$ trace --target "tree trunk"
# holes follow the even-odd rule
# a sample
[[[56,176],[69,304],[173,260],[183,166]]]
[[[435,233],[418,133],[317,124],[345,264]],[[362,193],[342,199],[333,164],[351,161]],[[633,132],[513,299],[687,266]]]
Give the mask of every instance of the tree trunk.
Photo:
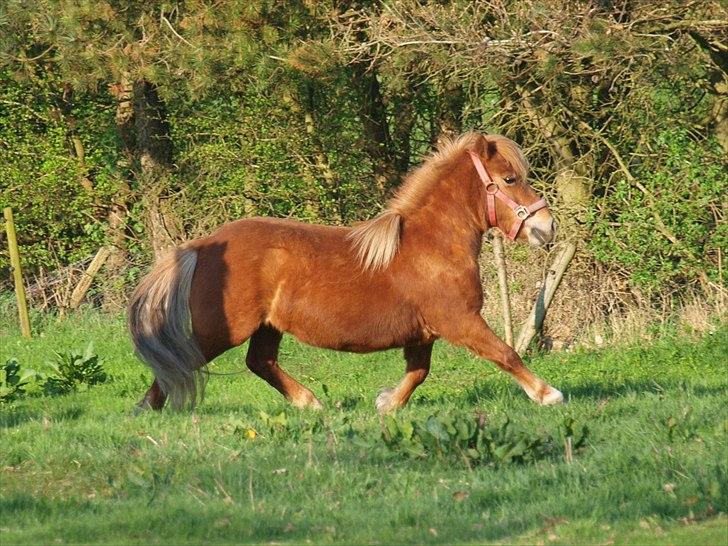
[[[587,170],[582,162],[578,161],[576,155],[572,149],[572,142],[569,133],[560,121],[551,116],[547,108],[540,108],[530,90],[517,85],[521,98],[520,104],[532,124],[539,129],[550,148],[550,154],[557,168],[554,184],[560,202],[558,207],[560,231],[562,241],[564,235],[571,240],[584,237],[586,215],[591,201],[591,195],[590,180],[587,175]]]
[[[394,163],[394,156],[385,107],[376,73],[368,70],[368,65],[360,62],[352,65],[352,72],[354,89],[359,95],[359,114],[363,127],[364,147],[371,159],[376,186],[383,195],[399,183],[399,175]]]
[[[309,138],[314,151],[313,164],[315,165],[320,178],[323,178],[325,189],[327,196],[332,202],[336,203],[336,209],[325,211],[328,221],[339,224],[342,220],[343,212],[338,178],[331,165],[324,145],[320,137],[318,127],[315,121],[314,114],[316,109],[315,105],[314,88],[310,85],[306,85],[305,94],[304,120],[306,132]]]
[[[156,86],[146,81],[135,81],[133,87],[134,121],[137,174],[147,216],[147,230],[156,259],[167,249],[182,240],[180,222],[169,201],[172,185],[170,171],[172,167],[172,144],[164,104],[158,94]]]
[[[695,31],[690,31],[690,35],[700,48],[708,54],[715,67],[710,74],[710,79],[712,86],[711,93],[714,97],[708,125],[712,130],[718,142],[728,155],[728,47],[716,40],[712,40]]]
[[[531,122],[543,135],[551,150],[551,154],[558,169],[575,169],[580,176],[585,174],[577,164],[575,155],[571,147],[572,143],[568,136],[569,132],[555,119],[546,113],[543,108],[539,109],[534,99],[533,92],[521,86],[517,86],[517,90],[520,96],[522,106]]]
[[[462,114],[465,101],[465,96],[461,85],[458,83],[447,82],[445,85],[445,91],[441,101],[438,121],[439,129],[438,141],[444,137],[453,137],[462,132]]]
[[[93,184],[89,177],[87,166],[85,160],[85,149],[78,133],[76,120],[72,113],[73,103],[73,87],[69,84],[65,82],[59,105],[59,109],[68,128],[68,136],[71,147],[71,155],[76,158],[79,170],[78,175],[80,184],[87,193],[93,191]]]
[[[398,179],[401,178],[409,169],[411,158],[411,138],[416,119],[416,113],[414,105],[414,101],[415,95],[412,88],[412,84],[409,82],[403,92],[393,98],[393,109],[394,125],[392,129],[392,143],[395,155],[394,164]]]
[[[567,243],[548,271],[545,280],[528,317],[522,327],[517,341],[514,348],[518,354],[522,354],[528,347],[531,341],[541,329],[549,306],[565,272],[575,253],[577,246],[573,243]]]
[[[172,148],[163,104],[154,86],[148,82],[142,81],[133,82],[127,77],[122,77],[120,81],[110,87],[110,92],[117,100],[115,121],[121,147],[118,165],[121,174],[116,193],[107,213],[107,238],[111,251],[106,263],[107,271],[122,272],[128,262],[128,253],[126,244],[128,211],[130,206],[141,202],[146,208],[146,231],[156,258],[166,249],[176,242],[174,237],[179,234],[176,216],[170,209],[167,198],[170,186],[170,170],[172,163]],[[117,308],[124,303],[117,291],[110,289],[105,291],[104,307]]]
[[[122,78],[120,82],[109,87],[110,92],[116,99],[115,123],[121,146],[120,154],[117,165],[121,173],[118,180],[117,189],[107,212],[107,239],[110,249],[110,253],[106,261],[106,270],[114,274],[122,271],[126,268],[128,261],[128,252],[126,242],[126,232],[128,208],[131,197],[131,184],[127,177],[131,176],[134,154],[134,132],[133,87],[128,78]],[[103,307],[109,310],[115,310],[123,306],[123,299],[119,291],[109,287],[104,291],[103,300]]]

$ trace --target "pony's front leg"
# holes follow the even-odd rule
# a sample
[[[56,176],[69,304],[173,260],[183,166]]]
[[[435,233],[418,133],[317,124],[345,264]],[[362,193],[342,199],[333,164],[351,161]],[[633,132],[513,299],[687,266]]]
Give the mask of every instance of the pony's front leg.
[[[375,403],[377,410],[381,413],[387,413],[405,405],[414,391],[425,379],[429,372],[433,342],[424,345],[408,346],[404,348],[404,353],[407,364],[405,376],[399,384],[393,389],[386,389],[380,392]]]
[[[551,405],[563,402],[563,394],[536,376],[525,366],[517,353],[498,337],[494,333],[480,315],[468,315],[463,319],[450,321],[440,329],[441,336],[453,343],[466,347],[480,357],[494,362],[503,370],[511,375],[521,386],[530,398],[541,405]]]

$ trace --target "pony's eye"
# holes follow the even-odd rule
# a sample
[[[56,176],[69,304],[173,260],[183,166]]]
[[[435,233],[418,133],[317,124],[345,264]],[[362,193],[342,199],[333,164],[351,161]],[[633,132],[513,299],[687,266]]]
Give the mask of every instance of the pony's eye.
[[[516,178],[512,176],[507,176],[509,177],[505,177],[504,180],[506,184],[511,185],[515,183],[516,182]]]

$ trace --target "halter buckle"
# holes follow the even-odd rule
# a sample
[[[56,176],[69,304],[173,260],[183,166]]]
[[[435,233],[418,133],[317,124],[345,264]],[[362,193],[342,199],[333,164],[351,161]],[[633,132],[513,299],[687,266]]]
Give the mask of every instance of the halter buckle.
[[[523,205],[519,205],[518,207],[514,209],[514,211],[517,217],[521,220],[526,220],[531,214],[529,210],[524,206]]]
[[[487,184],[485,188],[487,194],[494,195],[499,192],[499,187],[495,183],[491,181],[491,182]]]

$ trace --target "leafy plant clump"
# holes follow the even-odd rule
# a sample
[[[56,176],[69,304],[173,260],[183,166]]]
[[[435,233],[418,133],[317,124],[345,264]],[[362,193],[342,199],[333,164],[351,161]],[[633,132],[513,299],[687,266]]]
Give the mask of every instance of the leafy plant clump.
[[[7,402],[12,401],[25,395],[25,387],[33,381],[36,375],[36,371],[29,369],[21,371],[20,365],[16,359],[13,358],[6,361],[0,369],[0,402]]]
[[[428,457],[445,458],[453,457],[465,460],[468,465],[478,464],[501,465],[513,463],[518,464],[532,463],[560,453],[560,447],[568,442],[570,449],[569,456],[585,447],[588,435],[588,426],[577,427],[572,417],[566,419],[556,438],[550,434],[542,434],[516,428],[507,417],[501,425],[487,425],[484,414],[477,413],[473,415],[432,415],[421,421],[403,419],[399,420],[392,416],[383,416],[379,433],[365,439],[352,431],[350,437],[353,443],[369,450],[379,450],[389,456],[403,455],[407,457],[424,458]],[[563,436],[563,441],[559,441],[558,436]]]
[[[104,383],[108,377],[103,367],[103,362],[98,355],[93,353],[93,344],[90,343],[82,355],[73,351],[65,353],[56,353],[56,361],[48,363],[53,370],[54,374],[47,377],[43,385],[43,392],[47,395],[60,395],[81,390],[85,390],[92,385]]]
[[[0,369],[0,403],[10,402],[24,397],[30,394],[41,394],[51,396],[62,395],[77,391],[86,390],[90,386],[106,382],[108,378],[103,366],[103,360],[93,352],[93,344],[89,343],[83,354],[73,351],[62,353],[55,353],[56,359],[47,363],[52,373],[46,374],[30,369],[21,370],[21,366],[15,358],[9,359]]]

